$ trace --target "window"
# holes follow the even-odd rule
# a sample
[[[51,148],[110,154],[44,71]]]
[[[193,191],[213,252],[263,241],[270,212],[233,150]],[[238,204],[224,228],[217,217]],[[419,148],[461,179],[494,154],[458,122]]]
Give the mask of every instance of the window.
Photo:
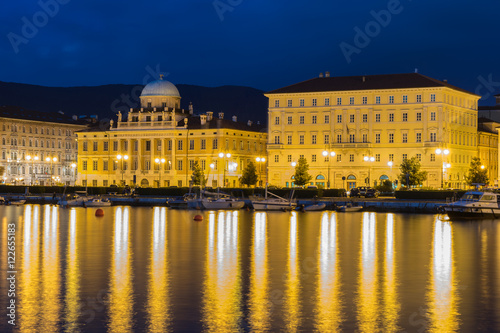
[[[362,119],[362,120],[365,124],[368,120],[368,115],[367,114],[363,114]]]
[[[292,155],[287,155],[287,162],[292,162]]]
[[[303,145],[304,143],[304,135],[300,135],[299,138],[299,144]]]
[[[279,163],[279,155],[274,155],[274,161],[275,163]]]
[[[408,134],[407,133],[403,133],[402,136],[402,141],[403,143],[407,143]]]
[[[88,151],[88,144],[85,140],[82,144],[82,150],[84,151]]]
[[[375,160],[376,162],[380,162],[380,154],[375,154]]]
[[[206,139],[201,139],[201,147],[199,147],[203,150],[207,149],[206,148]]]
[[[329,106],[330,104],[330,99],[329,98],[325,98],[324,103],[325,106]]]
[[[407,103],[408,101],[408,96],[407,95],[403,95],[402,101],[403,103]]]
[[[98,161],[96,160],[93,161],[93,165],[92,169],[93,171],[97,171],[98,169]]]
[[[316,124],[317,122],[317,117],[318,116],[314,115],[312,117],[312,124]]]
[[[342,135],[341,134],[337,134],[337,143],[342,143]]]
[[[299,102],[299,104],[302,108],[304,105],[304,99],[300,99]]]
[[[342,123],[342,115],[338,114],[340,115],[337,115],[337,123]]]
[[[290,145],[292,144],[292,137],[293,136],[289,135],[287,137],[287,144]]]
[[[353,114],[351,114],[350,117],[350,123],[354,123],[355,119],[355,115]]]
[[[420,94],[416,96],[416,101],[417,103],[421,103],[422,99],[422,94],[421,96]]]
[[[349,162],[354,162],[354,154],[350,154],[349,157]]]
[[[436,113],[435,112],[431,112],[431,118],[430,116],[431,120],[430,118],[431,121],[436,121]]]
[[[104,141],[103,144],[103,151],[108,151],[109,149],[109,143],[106,141]]]
[[[103,162],[103,171],[108,171],[108,162],[109,161],[105,160]]]
[[[394,122],[394,114],[392,113],[390,114],[389,115],[389,122]]]
[[[342,99],[343,98],[339,97],[337,99],[337,105],[342,105]]]
[[[402,154],[402,159],[403,161],[407,160],[407,154]]]
[[[389,96],[389,103],[392,104],[394,103],[394,96]]]
[[[416,133],[416,142],[419,143],[421,142],[422,137],[422,133]]]
[[[430,140],[431,142],[435,142],[437,141],[436,138],[437,138],[436,133],[430,133]]]
[[[218,139],[213,139],[212,144],[212,148],[214,149],[218,149]]]
[[[389,135],[389,143],[394,143],[394,135],[395,134],[391,133]]]
[[[355,134],[350,134],[349,137],[349,142],[351,143],[355,143]]]
[[[366,133],[362,135],[362,137],[363,143],[367,143],[368,142],[367,139],[367,134]]]
[[[275,107],[279,107],[279,100],[275,100],[274,102],[275,106],[274,104]]]
[[[145,143],[145,151],[151,151],[151,142],[150,140],[146,140]]]
[[[376,96],[376,101],[375,99],[376,104],[380,104],[381,102],[381,97],[380,96]]]
[[[118,142],[117,141],[113,141],[113,151],[118,151]]]
[[[183,140],[178,140],[178,145],[177,149],[180,150],[184,149],[183,148]]]
[[[317,99],[315,98],[313,99],[312,100],[312,106],[317,106]]]
[[[325,124],[329,124],[329,118],[330,120],[329,115],[325,115],[324,120]]]
[[[98,149],[98,143],[99,142],[95,141],[93,143],[93,151],[97,151]],[[47,147],[49,146],[48,144]]]
[[[430,161],[433,162],[436,160],[435,155],[436,154],[431,153],[430,156]]]
[[[181,160],[177,160],[177,170],[182,170],[183,168],[183,161]]]
[[[288,107],[292,107],[292,100],[287,100],[287,105]]]
[[[316,162],[316,157],[317,159],[316,155],[312,155],[311,160],[312,162]]]
[[[416,121],[421,121],[421,114],[419,111],[416,115]]]
[[[190,160],[188,161],[189,165],[189,170],[192,170],[190,171],[194,170],[194,162],[196,161],[192,160]]]
[[[389,161],[394,161],[394,154],[389,154]]]
[[[435,94],[431,94],[431,102],[435,102],[436,100],[436,95]]]
[[[279,117],[275,117],[275,122],[274,123],[275,125],[279,125],[280,121],[280,118]]]
[[[403,122],[407,122],[408,120],[408,113],[403,113]]]
[[[362,104],[367,104],[367,97],[365,96],[363,97],[362,98]]]
[[[420,154],[416,154],[416,156],[419,162],[420,161],[421,163],[422,159],[422,155]]]
[[[280,136],[275,136],[274,139],[274,144],[280,144]]]
[[[325,134],[324,137],[324,144],[329,144],[330,142],[329,138],[329,134]]]
[[[341,162],[342,158],[342,155],[340,154],[335,155],[337,156],[337,162]]]
[[[352,105],[354,104],[354,97],[350,97],[349,101],[351,106]]]
[[[376,114],[375,116],[375,120],[376,122],[380,122],[381,118],[380,114]]]
[[[311,140],[312,144],[316,144],[317,139],[317,135],[313,134],[311,138]]]
[[[375,136],[375,143],[380,143],[381,134],[380,133],[376,133]]]
[[[87,165],[88,161],[84,160],[83,162],[82,160],[82,169],[83,171],[87,171]]]
[[[292,124],[292,116],[288,116],[287,119],[287,123],[288,125]]]
[[[304,116],[300,116],[299,118],[299,122],[300,124],[304,124]]]

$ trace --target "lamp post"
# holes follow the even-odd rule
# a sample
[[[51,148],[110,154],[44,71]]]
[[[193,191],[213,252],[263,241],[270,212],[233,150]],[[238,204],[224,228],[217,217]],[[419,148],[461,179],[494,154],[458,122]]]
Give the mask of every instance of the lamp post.
[[[294,168],[296,167],[297,163],[295,162],[291,162],[291,166]],[[291,185],[291,187],[294,187],[294,180]],[[295,172],[292,176],[292,179],[295,180],[294,177]]]
[[[121,175],[122,173],[121,185],[125,184],[124,183],[124,171],[123,164],[124,160],[128,160],[129,156],[127,155],[123,155],[123,156],[119,154],[118,156],[117,154],[117,158],[120,162],[121,160]]]
[[[162,168],[162,164],[164,164],[166,160],[163,158],[156,158],[155,161],[159,166],[159,178],[158,187],[161,187],[161,176]]]
[[[231,154],[229,153],[223,154],[225,153],[220,152],[218,155],[219,157],[223,159],[223,187],[226,187],[226,181],[225,177],[226,169],[225,161],[224,157],[229,158],[231,157]]]
[[[55,184],[54,183],[54,175],[53,162],[57,162],[57,157],[49,158],[51,157],[46,157],[45,161],[50,162],[51,178],[51,185]]]
[[[363,158],[365,162],[373,162],[375,161],[375,157],[364,156],[364,158]],[[371,176],[371,164],[369,167],[369,173],[367,185],[370,186]]]
[[[77,164],[76,163],[72,163],[71,166],[72,170],[72,174],[74,183],[74,186],[76,186],[76,168]]]
[[[442,150],[438,148],[438,149],[434,150],[437,155],[441,155],[442,172],[441,175],[441,188],[444,188],[444,177],[446,166],[447,166],[444,161],[444,156],[448,155],[451,152],[447,149]],[[451,168],[451,165],[450,166]]]
[[[261,172],[261,168],[263,162],[264,164],[266,160],[264,157],[260,158],[262,157],[257,157],[256,160],[259,164],[259,185],[262,186]]]
[[[325,158],[328,157],[328,169],[327,184],[327,188],[330,188],[330,166],[331,158],[335,156],[337,154],[333,151],[330,152],[325,150],[325,151],[322,152],[322,154]]]
[[[391,188],[392,186],[392,171],[393,161],[389,161],[387,164],[390,168],[390,174],[389,179],[391,182]]]

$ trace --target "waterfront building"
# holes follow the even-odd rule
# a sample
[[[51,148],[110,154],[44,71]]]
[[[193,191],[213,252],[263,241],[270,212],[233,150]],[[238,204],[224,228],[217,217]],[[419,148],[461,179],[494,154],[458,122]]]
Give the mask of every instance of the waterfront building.
[[[141,108],[133,108],[126,114],[117,113],[118,119],[105,129],[99,128],[78,133],[78,166],[80,171],[77,183],[86,186],[109,186],[113,184],[122,184],[145,187],[189,186],[195,165],[199,165],[207,178],[207,185],[213,187],[224,186],[237,187],[244,168],[251,162],[256,163],[260,176],[261,184],[265,182],[267,133],[264,126],[250,122],[238,122],[236,116],[229,120],[224,118],[224,113],[220,112],[215,116],[212,111],[195,116],[192,104],[187,111],[180,108],[181,97],[175,85],[161,78],[147,84],[140,95]]]
[[[477,156],[477,103],[480,96],[449,84],[417,73],[339,77],[331,77],[327,71],[325,75],[271,91],[265,94],[269,98],[268,135],[269,184],[280,186],[293,186],[294,163],[302,156],[307,159],[312,177],[311,185],[340,188],[350,188],[366,185],[375,186],[385,179],[394,180],[399,173],[399,166],[403,160],[415,156],[420,160],[422,169],[429,173],[424,186],[435,187],[464,187],[463,178],[467,171],[472,157]]]
[[[2,178],[2,183],[20,185],[54,185],[59,184],[74,185],[76,178],[76,165],[77,157],[76,132],[84,129],[88,126],[78,121],[78,120],[60,113],[48,113],[29,110],[14,106],[0,106],[1,154],[0,164],[5,169]]]
[[[500,127],[500,123],[499,123],[487,118],[481,117],[478,120],[478,157],[481,159],[482,165],[488,171],[489,185],[498,186],[498,180],[499,176],[498,171],[498,128]]]
[[[485,106],[479,106],[478,109],[478,117],[480,118],[482,117],[490,119],[496,122],[500,122],[500,94],[496,94],[498,95],[494,95],[495,99],[495,105]]]

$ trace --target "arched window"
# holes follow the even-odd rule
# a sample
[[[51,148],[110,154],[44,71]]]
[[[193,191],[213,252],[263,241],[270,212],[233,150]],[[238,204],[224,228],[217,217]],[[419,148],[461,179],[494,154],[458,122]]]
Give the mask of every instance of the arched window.
[[[347,180],[356,180],[356,177],[353,175],[349,175],[347,178]]]
[[[316,178],[316,180],[325,180],[325,177],[324,176],[320,174],[320,176],[319,174]]]
[[[381,175],[379,179],[382,180],[387,180],[390,178],[386,175],[382,175],[382,177]]]

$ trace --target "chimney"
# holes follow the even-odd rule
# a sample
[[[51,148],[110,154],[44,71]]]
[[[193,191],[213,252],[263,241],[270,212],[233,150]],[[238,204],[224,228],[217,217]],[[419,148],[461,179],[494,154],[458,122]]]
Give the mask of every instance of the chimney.
[[[189,107],[189,114],[192,115],[193,113],[193,107],[192,102],[190,102]]]
[[[250,120],[248,120],[247,125],[247,126],[251,127],[249,126],[252,126],[253,122]]]
[[[232,117],[232,121],[235,122],[237,122],[237,116],[233,115]]]
[[[207,120],[207,116],[205,115],[200,115],[200,123],[201,125],[205,125]]]
[[[219,112],[218,115],[219,119],[223,119],[224,117],[224,113],[223,112]]]
[[[363,84],[366,80],[366,78],[364,75],[362,78],[362,79]]]
[[[320,73],[319,76],[321,78],[325,77],[324,76],[323,73]]]
[[[328,71],[325,72],[325,77],[330,77],[330,72]]]
[[[210,122],[213,118],[213,112],[211,111],[207,111],[206,113],[207,117],[207,121],[208,121]]]

